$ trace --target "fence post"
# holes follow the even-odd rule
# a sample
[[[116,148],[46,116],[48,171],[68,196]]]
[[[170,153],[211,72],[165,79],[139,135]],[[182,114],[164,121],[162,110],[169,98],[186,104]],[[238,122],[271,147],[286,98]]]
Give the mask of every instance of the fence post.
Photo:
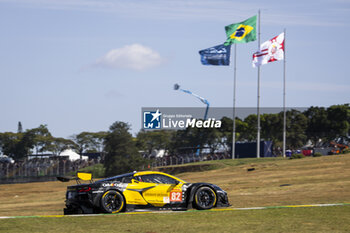
[[[8,175],[9,171],[8,173],[9,168],[9,164],[7,164],[6,167],[6,178],[8,178]]]
[[[66,160],[63,160],[63,175],[67,174],[66,173],[66,168],[65,163],[66,165]]]
[[[59,175],[59,166],[60,164],[58,159],[57,162],[57,166],[56,175]]]
[[[28,176],[27,167],[27,163],[25,163],[24,170],[25,168],[24,172],[24,176],[27,177]]]
[[[18,166],[18,176],[21,177],[22,164],[19,163]]]

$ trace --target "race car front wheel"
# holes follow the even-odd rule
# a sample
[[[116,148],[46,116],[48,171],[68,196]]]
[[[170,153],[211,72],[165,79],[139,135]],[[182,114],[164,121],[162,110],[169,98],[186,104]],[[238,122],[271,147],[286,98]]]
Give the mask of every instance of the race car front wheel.
[[[109,213],[117,213],[123,211],[125,206],[125,200],[122,194],[121,193],[114,190],[110,190],[106,192],[105,192],[102,197],[101,200],[101,206],[104,212]]]
[[[213,189],[210,188],[205,186],[206,187],[201,187],[195,192],[194,199],[195,204],[194,207],[199,210],[205,210],[213,208],[215,205],[217,200],[216,195]]]

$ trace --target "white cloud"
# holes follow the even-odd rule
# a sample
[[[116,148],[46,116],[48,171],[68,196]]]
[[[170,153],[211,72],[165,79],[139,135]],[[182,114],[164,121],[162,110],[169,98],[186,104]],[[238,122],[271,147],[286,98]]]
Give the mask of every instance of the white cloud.
[[[139,70],[139,71],[154,67],[160,65],[163,61],[163,59],[158,52],[155,51],[148,47],[144,46],[140,44],[133,44],[131,45],[127,45],[121,48],[113,49],[106,53],[102,58],[98,59],[94,65],[96,66],[114,68],[122,68],[126,69]]]

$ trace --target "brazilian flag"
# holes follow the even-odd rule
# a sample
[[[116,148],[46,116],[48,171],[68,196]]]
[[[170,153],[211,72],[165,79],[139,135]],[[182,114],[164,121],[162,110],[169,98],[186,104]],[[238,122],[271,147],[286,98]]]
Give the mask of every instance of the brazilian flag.
[[[236,43],[245,43],[253,41],[257,40],[256,39],[256,25],[257,17],[256,15],[242,22],[229,25],[225,27],[227,38],[226,42],[224,44],[225,46],[230,45]]]

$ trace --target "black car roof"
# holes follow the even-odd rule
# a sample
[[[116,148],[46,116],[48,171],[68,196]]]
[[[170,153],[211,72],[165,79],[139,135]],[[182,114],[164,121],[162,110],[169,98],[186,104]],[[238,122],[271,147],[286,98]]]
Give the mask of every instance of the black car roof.
[[[95,181],[97,182],[95,183],[102,182],[113,180],[119,178],[121,178],[129,176],[134,174],[137,172],[130,172],[132,173],[127,173],[111,177],[106,178],[101,180]]]

